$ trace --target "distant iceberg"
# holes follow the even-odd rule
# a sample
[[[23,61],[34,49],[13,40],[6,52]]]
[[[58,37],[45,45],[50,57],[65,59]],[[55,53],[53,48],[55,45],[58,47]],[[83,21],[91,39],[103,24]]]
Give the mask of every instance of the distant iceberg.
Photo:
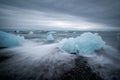
[[[55,34],[57,32],[53,31],[49,31],[51,32],[48,32],[48,34]]]
[[[53,42],[54,40],[54,38],[52,34],[50,33],[48,33],[47,40],[47,42]]]
[[[26,40],[22,37],[18,36],[8,33],[1,31],[0,32],[0,48],[5,48],[18,46],[23,44],[22,43]]]
[[[76,34],[76,32],[73,32],[73,34]]]
[[[17,30],[14,32],[18,33],[21,31]]]
[[[63,39],[60,43],[58,47],[62,50],[68,52],[73,53],[77,53],[81,54],[86,53],[91,53],[95,51],[95,50],[99,50],[100,49],[105,45],[105,41],[102,40],[104,39],[100,38],[102,37],[97,34],[99,33],[92,34],[94,33],[89,32],[85,32],[87,33],[84,33],[79,36],[75,38],[73,38]]]
[[[35,33],[31,31],[27,34],[32,35]]]

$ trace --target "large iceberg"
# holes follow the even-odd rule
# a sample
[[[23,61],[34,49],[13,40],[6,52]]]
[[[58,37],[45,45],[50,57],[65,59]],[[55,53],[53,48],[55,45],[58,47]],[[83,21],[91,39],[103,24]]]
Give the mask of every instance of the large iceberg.
[[[0,32],[0,48],[5,48],[18,46],[23,44],[22,43],[26,40],[25,39],[19,36],[18,36],[8,33],[1,31]]]
[[[79,36],[75,38],[73,38],[63,39],[60,43],[58,47],[62,50],[68,52],[73,53],[77,53],[81,54],[86,53],[91,53],[95,51],[95,50],[99,50],[100,49],[105,45],[105,41],[102,41],[104,40],[100,37],[102,36],[100,36],[96,33],[87,32],[85,33],[84,33]]]
[[[54,38],[52,34],[50,33],[48,33],[47,40],[49,42],[53,42],[54,40]]]

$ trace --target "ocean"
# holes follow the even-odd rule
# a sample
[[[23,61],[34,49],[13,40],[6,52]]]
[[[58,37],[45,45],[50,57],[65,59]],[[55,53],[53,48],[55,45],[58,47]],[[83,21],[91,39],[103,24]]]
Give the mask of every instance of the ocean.
[[[60,30],[1,30],[15,35],[23,37],[28,42],[24,44],[24,45],[12,48],[8,48],[0,49],[0,80],[68,80],[116,80],[120,80],[120,35],[120,31],[82,31],[76,30],[78,31]],[[106,43],[104,48],[91,54],[87,54],[83,55],[73,54],[65,52],[60,51],[57,46],[60,41],[65,38],[69,38],[73,37],[74,38],[86,32],[97,33],[99,34]],[[50,42],[47,41],[48,32],[52,34],[54,38],[54,41]]]

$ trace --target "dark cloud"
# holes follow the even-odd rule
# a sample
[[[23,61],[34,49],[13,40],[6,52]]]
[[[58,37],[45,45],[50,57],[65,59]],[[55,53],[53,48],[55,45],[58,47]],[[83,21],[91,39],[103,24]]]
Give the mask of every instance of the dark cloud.
[[[9,6],[15,7],[18,8],[33,10],[41,11],[45,11],[49,13],[50,12],[61,13],[70,15],[75,16],[79,18],[80,17],[82,17],[87,21],[91,22],[104,24],[109,26],[118,27],[120,26],[120,6],[119,8],[120,4],[120,0],[0,0],[0,8],[8,8],[9,10]],[[0,11],[0,16],[4,16],[7,14],[5,14],[1,12]]]

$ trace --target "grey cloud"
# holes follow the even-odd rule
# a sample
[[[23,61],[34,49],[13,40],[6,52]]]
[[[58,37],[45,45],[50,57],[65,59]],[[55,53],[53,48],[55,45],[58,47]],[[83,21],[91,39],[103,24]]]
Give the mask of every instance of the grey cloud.
[[[0,5],[1,3],[0,7],[2,8],[6,8],[10,6],[16,7],[19,8],[34,10],[41,11],[45,11],[49,13],[50,12],[61,13],[70,15],[75,16],[79,18],[83,17],[87,21],[97,23],[105,24],[109,26],[119,27],[120,25],[120,9],[119,4],[120,6],[120,0],[0,0]],[[0,14],[1,16],[4,15],[5,17],[5,14]]]

